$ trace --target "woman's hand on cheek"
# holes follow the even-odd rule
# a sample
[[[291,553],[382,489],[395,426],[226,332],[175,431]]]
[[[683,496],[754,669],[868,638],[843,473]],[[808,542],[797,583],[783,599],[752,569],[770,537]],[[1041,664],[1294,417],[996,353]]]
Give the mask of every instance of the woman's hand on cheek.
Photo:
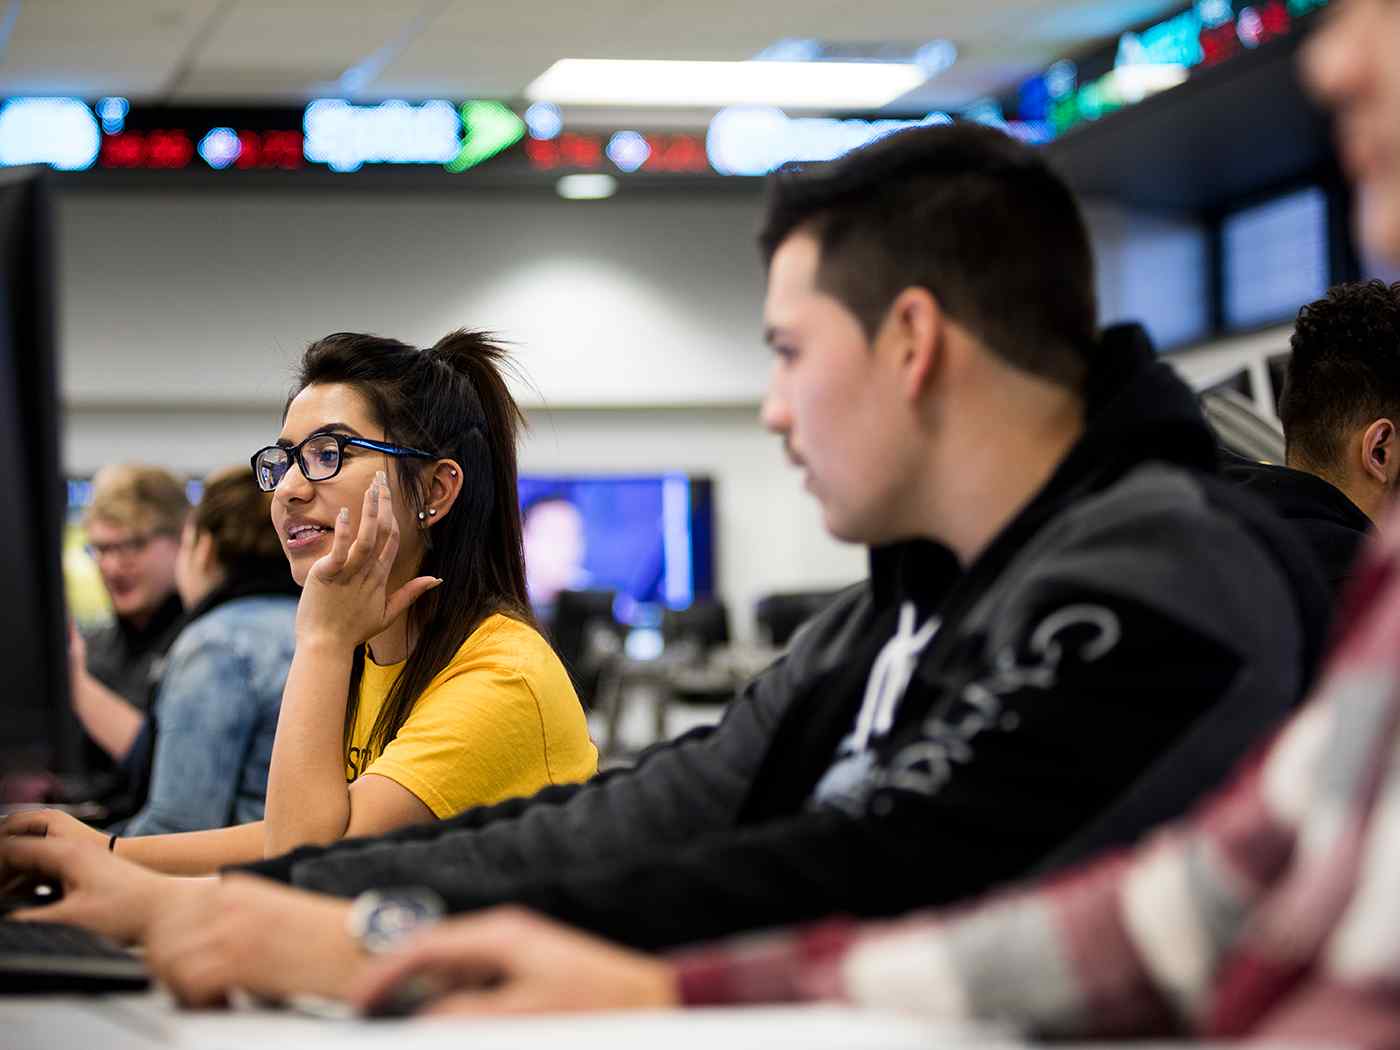
[[[390,594],[386,590],[401,542],[385,473],[381,471],[367,489],[357,535],[352,533],[348,510],[343,507],[337,518],[331,551],[311,566],[298,607],[296,628],[298,641],[353,648],[380,633],[402,615],[415,600],[442,581],[425,575],[409,581]]]

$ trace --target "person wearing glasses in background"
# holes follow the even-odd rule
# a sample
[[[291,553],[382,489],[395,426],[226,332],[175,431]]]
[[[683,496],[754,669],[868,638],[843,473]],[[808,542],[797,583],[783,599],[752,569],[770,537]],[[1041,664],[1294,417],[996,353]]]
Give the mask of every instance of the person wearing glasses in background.
[[[526,594],[516,476],[516,436],[523,419],[501,376],[505,353],[480,334],[459,330],[423,351],[391,339],[347,333],[332,334],[307,348],[278,440],[251,457],[257,484],[272,495],[271,517],[295,580],[304,587],[294,622],[295,645],[272,750],[264,820],[217,830],[117,840],[51,810],[12,816],[0,825],[0,834],[102,844],[137,863],[169,874],[194,875],[346,837],[372,835],[589,777],[596,771],[596,750],[588,736],[584,713],[565,669],[533,624]]]
[[[94,773],[116,773],[116,783],[105,785],[107,801],[116,803],[142,780],[149,753],[136,747],[160,675],[163,659],[179,629],[183,608],[174,581],[180,534],[189,508],[184,485],[165,469],[138,464],[112,464],[95,474],[92,499],[82,515],[88,551],[95,562],[115,615],[111,624],[90,634],[70,631],[70,692],[73,709],[88,737],[102,752],[89,755],[88,764]],[[137,797],[125,800],[129,812],[142,801]]]

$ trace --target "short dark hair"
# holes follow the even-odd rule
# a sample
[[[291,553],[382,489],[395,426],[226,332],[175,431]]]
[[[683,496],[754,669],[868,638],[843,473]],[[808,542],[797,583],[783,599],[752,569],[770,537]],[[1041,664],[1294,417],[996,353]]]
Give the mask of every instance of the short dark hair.
[[[1371,280],[1334,286],[1325,297],[1301,308],[1291,340],[1291,355],[1278,408],[1289,456],[1323,471],[1340,465],[1348,432],[1382,417],[1400,420],[1400,285]]]
[[[820,245],[819,287],[846,304],[872,341],[896,295],[912,285],[929,289],[945,310],[1005,361],[1030,373],[1078,389],[1083,386],[1095,342],[1097,313],[1092,254],[1087,230],[1073,193],[1036,150],[995,129],[968,122],[898,131],[830,162],[784,165],[770,176],[767,215],[759,240],[766,264],[789,236],[803,230],[815,235]]]
[[[250,466],[240,465],[217,470],[206,477],[200,501],[190,512],[189,521],[198,532],[208,533],[212,540],[215,559],[231,580],[275,576],[291,579],[287,560],[271,518],[272,495],[259,490]]]

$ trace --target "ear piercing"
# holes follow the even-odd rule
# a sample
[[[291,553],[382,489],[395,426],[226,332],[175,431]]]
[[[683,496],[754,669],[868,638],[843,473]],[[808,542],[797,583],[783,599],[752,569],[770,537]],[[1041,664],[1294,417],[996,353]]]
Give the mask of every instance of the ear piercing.
[[[417,514],[417,517],[420,522],[426,521],[427,517],[431,516],[435,516],[437,512],[435,508],[431,508],[425,512],[420,510]]]
[[[450,476],[454,478],[458,477],[458,472],[454,469],[450,469]]]

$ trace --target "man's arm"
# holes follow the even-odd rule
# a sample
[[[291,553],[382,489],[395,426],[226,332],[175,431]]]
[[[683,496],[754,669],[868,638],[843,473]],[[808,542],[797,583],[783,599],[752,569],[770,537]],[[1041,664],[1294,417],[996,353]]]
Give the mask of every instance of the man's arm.
[[[1295,826],[1268,795],[1253,763],[1244,763],[1241,777],[1201,815],[1129,853],[1110,855],[1063,878],[1001,895],[953,915],[911,914],[895,922],[860,924],[844,919],[713,944],[660,959],[623,949],[520,909],[500,908],[443,923],[405,948],[357,974],[347,996],[363,1009],[382,1006],[413,978],[440,990],[431,1012],[468,1015],[844,1000],[869,1008],[924,1015],[944,1022],[993,1022],[1044,1037],[1133,1036],[1200,1030],[1221,955],[1235,943],[1251,912],[1285,870]],[[1276,755],[1274,783],[1296,781],[1298,763],[1278,776]],[[179,995],[180,973],[167,971],[172,979]]]
[[[725,826],[677,840],[644,833],[619,847],[549,856],[515,850],[493,867],[483,866],[451,840],[363,851],[352,866],[296,865],[293,880],[306,888],[345,895],[408,881],[432,887],[458,912],[501,903],[522,904],[634,947],[659,948],[831,914],[879,916],[961,900],[1024,874],[1119,794],[1236,676],[1239,662],[1227,649],[1144,605],[1097,596],[1113,609],[1113,646],[1103,650],[1096,622],[1064,617],[1063,609],[1084,609],[1090,596],[1080,588],[1027,612],[1018,641],[1019,675],[991,656],[962,686],[967,700],[940,707],[945,719],[917,722],[877,775],[881,782],[852,813],[824,806],[742,829]],[[1035,648],[1048,642],[1058,643],[1063,655],[1052,676],[1035,670]],[[572,833],[610,840],[608,826],[579,822]],[[1174,676],[1161,673],[1160,647],[1168,645],[1181,669]],[[996,718],[989,718],[988,697],[998,690]]]
[[[570,869],[613,857],[635,855],[660,843],[681,843],[713,830],[732,825],[777,724],[794,692],[786,660],[780,660],[750,683],[732,703],[721,725],[651,749],[634,768],[603,774],[584,784],[553,786],[530,797],[467,811],[458,817],[372,839],[351,840],[326,848],[306,848],[243,869],[254,874],[297,883],[294,872],[316,871],[318,882],[335,894],[342,880],[360,879],[367,870],[377,885],[405,885],[420,881],[422,864],[442,865],[464,883],[484,883],[530,871]]]
[[[124,759],[143,728],[144,715],[129,702],[100,681],[88,670],[86,640],[71,620],[68,627],[68,650],[72,707],[87,734],[118,763]]]
[[[1318,704],[1292,722],[1263,755],[1242,763],[1232,783],[1195,814],[1130,851],[1105,855],[1062,876],[1007,892],[951,914],[915,914],[887,924],[836,921],[691,949],[669,957],[678,1001],[691,1006],[838,999],[877,1009],[919,1013],[945,1019],[1002,1020],[1042,1037],[1137,1036],[1171,1033],[1203,1019],[1219,964],[1249,927],[1252,912],[1286,873],[1298,826],[1327,736],[1324,705]]]

